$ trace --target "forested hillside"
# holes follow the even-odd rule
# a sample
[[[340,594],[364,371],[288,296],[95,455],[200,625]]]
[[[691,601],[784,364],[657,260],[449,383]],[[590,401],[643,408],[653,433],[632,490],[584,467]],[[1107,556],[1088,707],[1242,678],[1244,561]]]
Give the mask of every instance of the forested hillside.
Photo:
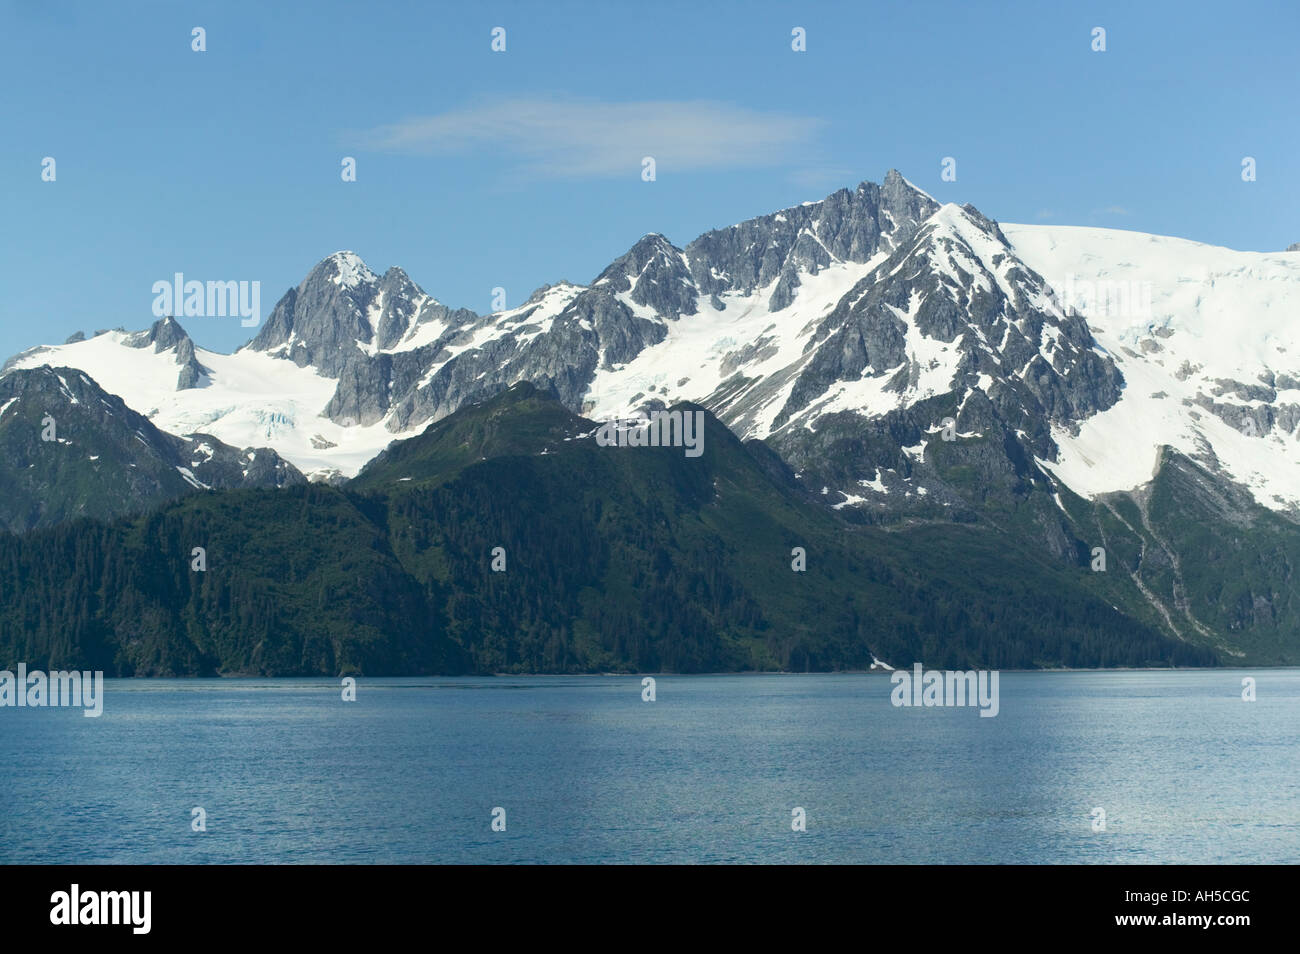
[[[894,666],[983,667],[1214,665],[1220,654],[1201,644],[1174,639],[1111,605],[1086,567],[1057,564],[993,527],[932,522],[891,529],[849,526],[807,498],[776,457],[759,444],[747,447],[709,416],[702,457],[688,459],[680,448],[601,447],[590,436],[593,426],[524,384],[446,419],[379,457],[350,485],[195,493],[143,517],[106,524],[85,520],[27,534],[0,536],[0,665],[100,668],[118,675],[674,671],[866,669],[876,657]]]

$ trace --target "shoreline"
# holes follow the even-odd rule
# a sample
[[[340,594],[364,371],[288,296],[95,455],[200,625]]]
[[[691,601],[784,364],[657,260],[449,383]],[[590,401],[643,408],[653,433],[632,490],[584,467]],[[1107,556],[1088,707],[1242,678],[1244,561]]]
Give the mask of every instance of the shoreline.
[[[263,681],[286,680],[339,680],[349,677],[359,679],[494,679],[527,678],[531,679],[616,678],[638,679],[648,676],[656,678],[777,677],[794,676],[888,676],[895,672],[911,672],[910,669],[870,669],[809,672],[775,671],[730,671],[699,673],[653,672],[551,673],[519,673],[505,672],[474,674],[450,674],[368,675],[356,673],[332,675],[309,674],[268,676],[249,673],[221,673],[213,675],[131,676],[104,676],[105,680],[125,681],[134,680],[259,680]],[[991,672],[1053,674],[1147,672],[1158,673],[1193,672],[1280,671],[1300,669],[1300,665],[1260,665],[1256,666],[1183,667],[1139,667],[1008,669],[986,670]]]

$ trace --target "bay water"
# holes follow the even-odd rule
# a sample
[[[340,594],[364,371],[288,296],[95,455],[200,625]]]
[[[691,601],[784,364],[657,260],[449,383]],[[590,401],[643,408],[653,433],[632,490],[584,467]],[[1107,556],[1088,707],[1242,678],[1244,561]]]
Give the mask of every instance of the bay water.
[[[1300,861],[1300,669],[1001,673],[998,715],[981,719],[977,707],[895,707],[888,674],[657,676],[654,701],[643,701],[642,676],[357,679],[356,702],[344,702],[339,679],[190,679],[105,681],[103,716],[86,719],[79,709],[0,709],[0,863],[1248,863]],[[1256,680],[1256,702],[1242,700],[1242,678]],[[206,831],[193,831],[196,807],[202,809]],[[801,808],[807,830],[793,830]]]

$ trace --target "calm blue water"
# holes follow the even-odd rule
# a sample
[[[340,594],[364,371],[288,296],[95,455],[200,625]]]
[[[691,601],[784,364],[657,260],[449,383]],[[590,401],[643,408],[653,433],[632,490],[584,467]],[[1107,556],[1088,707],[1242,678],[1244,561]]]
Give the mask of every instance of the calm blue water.
[[[660,676],[656,703],[642,703],[639,677],[360,679],[356,704],[342,703],[338,680],[109,680],[103,717],[88,720],[77,710],[0,709],[0,862],[586,862],[1187,863],[1300,861],[1300,670],[1257,670],[1258,702],[1240,700],[1242,672],[1002,673],[1000,715],[979,719],[976,709],[893,708],[888,678],[877,675]],[[206,808],[208,832],[189,830],[193,806]],[[491,810],[506,808],[507,832],[490,831]],[[807,810],[807,832],[791,831],[791,808]],[[1107,832],[1092,832],[1090,811],[1106,810]]]

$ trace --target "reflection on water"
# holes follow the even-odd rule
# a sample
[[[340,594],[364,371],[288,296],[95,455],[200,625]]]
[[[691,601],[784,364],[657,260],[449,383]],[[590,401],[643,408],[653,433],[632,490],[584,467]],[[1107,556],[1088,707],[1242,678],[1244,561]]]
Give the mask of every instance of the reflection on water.
[[[109,680],[102,719],[85,719],[78,710],[0,709],[0,862],[551,862],[1138,863],[1295,862],[1300,860],[1300,670],[1256,670],[1258,701],[1241,701],[1241,671],[1002,673],[998,717],[981,719],[976,708],[894,708],[886,675],[659,676],[655,702],[643,702],[639,676],[359,679],[356,703],[343,703],[338,680]],[[206,810],[207,832],[190,831],[192,808]],[[805,809],[807,832],[791,831],[793,809]],[[495,807],[506,808],[506,831],[490,829]],[[1095,808],[1105,809],[1106,831],[1093,831]]]

